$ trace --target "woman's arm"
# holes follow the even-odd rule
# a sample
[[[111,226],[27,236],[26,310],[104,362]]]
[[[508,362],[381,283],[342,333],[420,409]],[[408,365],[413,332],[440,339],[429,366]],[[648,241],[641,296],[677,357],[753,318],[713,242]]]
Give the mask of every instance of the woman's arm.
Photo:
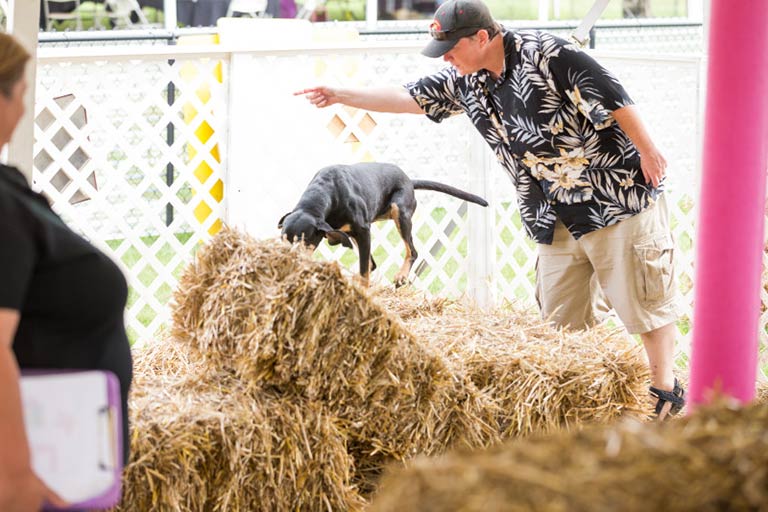
[[[16,360],[11,348],[13,340],[19,320],[19,312],[14,310],[0,308],[0,461],[3,461],[1,471],[19,473],[30,469],[30,455],[24,427],[19,386],[20,375]]]
[[[40,510],[44,501],[60,506],[65,506],[64,502],[44,485],[32,471],[30,453],[24,425],[19,384],[20,373],[12,348],[12,344],[21,314],[17,311],[0,307],[0,509],[4,512],[28,512]]]

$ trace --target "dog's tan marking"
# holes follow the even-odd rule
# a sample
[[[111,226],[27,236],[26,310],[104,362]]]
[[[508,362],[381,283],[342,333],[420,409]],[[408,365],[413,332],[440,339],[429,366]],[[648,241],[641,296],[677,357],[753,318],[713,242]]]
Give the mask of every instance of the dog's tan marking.
[[[365,287],[369,287],[370,277],[370,270],[364,275],[356,275],[355,278],[361,286]]]
[[[349,224],[345,224],[339,228],[339,231],[341,231],[345,233],[351,233],[352,229],[351,225]]]
[[[392,203],[390,207],[390,217],[395,223],[397,229],[405,246],[405,259],[399,271],[395,276],[395,285],[399,287],[407,283],[409,274],[411,269],[411,258],[412,254],[409,246],[405,241],[402,232],[399,220],[399,209],[396,203]]]
[[[379,216],[374,219],[374,222],[386,220],[390,220],[391,219],[396,221],[397,223],[397,215],[393,215],[393,207],[396,211],[398,209],[397,208],[396,204],[392,203],[389,210],[383,214]]]

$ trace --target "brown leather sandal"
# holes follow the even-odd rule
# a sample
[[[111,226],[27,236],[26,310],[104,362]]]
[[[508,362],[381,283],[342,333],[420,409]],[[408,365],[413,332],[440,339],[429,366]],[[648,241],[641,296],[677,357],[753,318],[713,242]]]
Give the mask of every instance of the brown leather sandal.
[[[652,386],[649,389],[650,395],[657,399],[654,410],[655,418],[659,421],[664,421],[669,416],[673,416],[679,413],[685,405],[685,391],[680,385],[677,379],[675,378],[673,391],[668,391],[659,389]]]

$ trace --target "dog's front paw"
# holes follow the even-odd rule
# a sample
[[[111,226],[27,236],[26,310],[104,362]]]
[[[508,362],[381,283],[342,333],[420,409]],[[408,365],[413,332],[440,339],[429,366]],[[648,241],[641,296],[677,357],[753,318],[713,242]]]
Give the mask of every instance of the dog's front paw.
[[[369,286],[369,276],[356,275],[354,279],[357,284],[363,287],[368,288]]]
[[[394,280],[395,288],[399,288],[409,283],[407,274],[399,274],[399,273],[395,276]]]

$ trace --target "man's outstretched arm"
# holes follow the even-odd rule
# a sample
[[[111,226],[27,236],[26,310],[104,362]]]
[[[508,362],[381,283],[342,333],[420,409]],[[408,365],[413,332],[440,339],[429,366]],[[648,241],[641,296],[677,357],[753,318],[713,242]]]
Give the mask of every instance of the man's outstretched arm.
[[[423,111],[405,88],[397,86],[372,88],[339,88],[322,86],[296,91],[293,95],[305,95],[309,102],[321,109],[337,103],[353,107],[372,111],[394,113],[402,113],[425,114]]]

